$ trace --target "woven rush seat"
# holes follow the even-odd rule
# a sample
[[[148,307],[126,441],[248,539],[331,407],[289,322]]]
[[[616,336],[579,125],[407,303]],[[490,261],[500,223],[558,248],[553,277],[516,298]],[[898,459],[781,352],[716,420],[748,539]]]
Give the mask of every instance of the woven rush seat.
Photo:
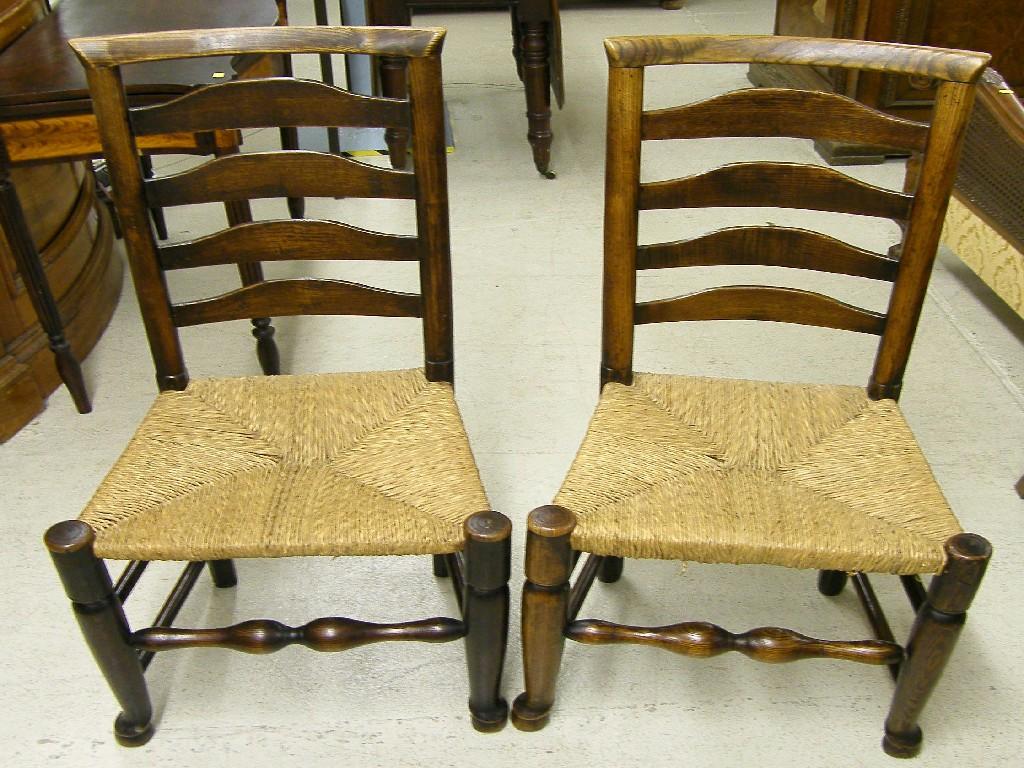
[[[114,559],[191,560],[308,555],[370,555],[437,554],[460,550],[466,538],[461,525],[470,514],[489,509],[450,384],[428,382],[420,370],[193,380],[184,391],[161,393],[130,443],[80,517],[96,531],[96,554]]]
[[[578,550],[623,557],[782,565],[787,567],[898,573],[937,572],[945,562],[943,542],[961,530],[894,400],[870,400],[862,387],[790,384],[636,373],[633,386],[607,383],[578,455],[555,501],[578,516],[571,544]]]

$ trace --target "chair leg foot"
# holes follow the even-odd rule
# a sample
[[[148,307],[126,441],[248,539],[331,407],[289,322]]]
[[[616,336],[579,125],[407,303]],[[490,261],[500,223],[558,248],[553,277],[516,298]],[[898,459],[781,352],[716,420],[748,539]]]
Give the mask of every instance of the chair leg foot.
[[[254,318],[251,322],[253,327],[252,333],[257,342],[257,357],[264,375],[280,375],[280,354],[274,338],[275,330],[271,318]]]
[[[615,583],[620,579],[623,571],[624,561],[622,557],[605,556],[602,560],[598,573],[598,579],[603,583]]]
[[[511,521],[500,513],[488,511],[475,514],[466,520],[464,528],[466,536],[465,565],[465,590],[463,604],[463,617],[466,627],[465,638],[470,689],[469,706],[473,727],[480,732],[494,732],[503,728],[508,718],[508,705],[501,695],[501,680],[508,635]]]
[[[135,724],[126,719],[122,712],[115,720],[113,731],[118,744],[125,747],[138,747],[147,744],[154,734],[155,730],[151,722],[143,724]]]
[[[74,520],[56,524],[47,531],[45,541],[72,607],[79,626],[95,660],[122,709],[113,729],[118,742],[128,746],[137,746],[145,743],[153,735],[152,707],[138,654],[128,642],[130,631],[120,601],[113,592],[113,586],[105,564],[93,553],[94,531],[82,521]]]
[[[208,567],[213,581],[216,587],[221,588],[230,588],[237,585],[237,574],[232,560],[227,559],[208,561]]]
[[[432,569],[434,577],[443,578],[450,576],[450,574],[447,563],[446,556],[442,555],[432,555]]]
[[[823,595],[833,597],[839,595],[845,587],[848,577],[845,571],[825,570],[819,571],[818,582],[818,590]]]
[[[382,95],[391,98],[406,98],[408,90],[406,62],[398,57],[380,57],[379,73]],[[407,128],[400,128],[390,127],[385,130],[385,140],[391,165],[396,170],[406,169],[408,162],[408,152],[409,132]]]
[[[514,727],[524,731],[535,731],[545,727],[554,702],[556,683],[565,641],[564,632],[566,624],[572,556],[570,537],[575,524],[575,517],[570,511],[558,506],[544,506],[531,512],[528,522],[526,565],[526,579],[522,600],[522,637],[525,690],[514,702],[511,716]]]
[[[974,534],[962,533],[948,539],[945,546],[947,560],[943,571],[933,578],[926,600],[918,611],[906,649],[906,659],[901,667],[885,728],[883,749],[893,757],[912,757],[920,748],[922,733],[917,721],[952,652],[966,619],[966,613],[980,584],[991,555],[991,546],[985,539]]]

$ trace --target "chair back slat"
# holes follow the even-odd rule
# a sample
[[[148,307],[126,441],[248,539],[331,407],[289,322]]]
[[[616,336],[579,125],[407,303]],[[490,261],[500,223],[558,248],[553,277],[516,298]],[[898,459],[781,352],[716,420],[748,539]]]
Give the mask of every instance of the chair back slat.
[[[288,78],[269,78],[258,80],[237,80],[203,87],[161,104],[138,108],[131,113],[132,130],[139,136],[166,133],[170,131],[205,131],[232,128],[260,128],[274,126],[406,127],[409,123],[409,107],[407,101],[364,96],[318,82]]]
[[[145,182],[146,197],[151,206],[164,207],[222,201],[282,197],[356,197],[414,199],[416,194],[415,178],[413,173],[375,167],[330,154],[308,151],[274,152],[235,154],[216,158],[194,169]]]
[[[257,317],[307,315],[359,315],[385,317],[421,317],[421,297],[417,294],[390,291],[340,280],[314,279],[283,279],[266,281],[242,287],[216,297],[173,305],[172,311],[175,324],[180,327]]]
[[[444,30],[406,28],[276,27],[187,31],[77,39],[71,42],[87,72],[134,278],[161,389],[183,389],[188,382],[178,331],[179,326],[251,318],[257,331],[265,331],[271,317],[306,314],[421,318],[423,327],[426,376],[433,381],[453,381],[451,282],[440,57]],[[353,53],[408,59],[409,86],[407,99],[379,99],[352,94],[330,86],[276,75],[211,85],[158,105],[131,107],[121,70],[123,65],[195,57],[223,56],[239,60],[302,53],[328,55]],[[207,147],[218,157],[188,171],[146,181],[138,163],[139,149],[154,131],[230,138],[245,128],[264,126],[291,129],[302,126],[408,127],[413,137],[413,172],[391,170],[324,153],[301,150],[246,152],[225,141]],[[305,198],[381,198],[413,200],[416,210],[416,232],[412,235],[385,234],[326,219],[254,220],[250,199]],[[353,259],[418,262],[421,292],[407,293],[342,281],[310,278],[264,281],[261,261]],[[224,204],[228,227],[187,242],[159,246],[149,223],[149,208],[215,202]],[[164,270],[205,267],[223,264],[237,264],[243,288],[188,303],[173,304]],[[271,65],[259,71],[281,71]]]
[[[885,316],[847,304],[819,293],[797,289],[771,286],[721,286],[674,298],[638,303],[635,309],[634,321],[636,325],[665,322],[711,320],[758,320],[802,324],[880,335],[885,328]]]
[[[773,136],[816,139],[918,151],[924,148],[928,132],[928,125],[894,117],[837,94],[772,88],[739,90],[696,103],[645,112],[642,118],[642,139],[654,140],[723,137],[766,137]]]
[[[790,227],[733,227],[715,231],[693,239],[638,246],[636,267],[640,270],[695,266],[740,265],[761,265],[813,270],[890,281],[896,278],[898,260],[859,248],[821,233]]]
[[[909,214],[911,196],[867,184],[830,168],[789,163],[746,162],[724,166],[695,176],[640,184],[639,208],[643,210],[699,207],[781,207],[857,214],[905,221]]]
[[[252,260],[253,253],[260,253],[260,261],[311,260],[350,260],[415,261],[419,260],[418,241],[414,236],[385,234],[331,221],[314,220],[308,221],[274,220],[242,224],[194,240],[161,247],[158,254],[162,267],[166,270],[241,263]]]
[[[754,36],[703,36],[681,35],[606,39],[609,66],[602,350],[602,382],[632,383],[635,324],[698,320],[761,320],[812,325],[881,335],[868,393],[873,397],[897,397],[932,267],[976,82],[990,58],[987,54],[868,41]],[[647,111],[643,110],[645,69],[650,66],[718,63],[834,67],[937,79],[937,97],[930,126],[891,117],[837,95],[772,88],[734,92],[696,103]],[[902,148],[921,158],[919,178],[904,184],[904,192],[876,187],[819,165],[768,162],[739,162],[687,177],[651,182],[641,181],[641,155],[643,140],[733,137],[791,137]],[[903,236],[888,248],[898,259],[875,253],[820,233],[789,227],[761,226],[734,227],[675,242],[638,244],[640,210],[729,206],[804,209],[892,219]],[[734,265],[794,268],[892,282],[885,314],[852,306],[827,295],[794,288],[726,285],[679,297],[636,303],[636,270]]]

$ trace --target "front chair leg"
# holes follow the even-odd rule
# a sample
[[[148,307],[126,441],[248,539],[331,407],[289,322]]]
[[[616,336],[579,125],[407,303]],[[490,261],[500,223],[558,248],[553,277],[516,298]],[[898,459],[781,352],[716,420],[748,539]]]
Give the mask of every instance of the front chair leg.
[[[465,591],[463,605],[463,616],[466,627],[466,649],[470,688],[469,706],[474,728],[482,733],[501,730],[507,720],[508,706],[500,694],[501,679],[507,641],[509,609],[510,545],[511,523],[505,516],[492,510],[475,514],[466,520],[464,527],[466,538],[465,565]]]
[[[114,724],[115,737],[122,746],[141,746],[149,740],[153,733],[151,704],[138,654],[128,643],[130,632],[121,603],[114,594],[110,576],[103,562],[93,552],[94,532],[86,523],[75,520],[58,523],[47,531],[45,541],[72,606],[78,623],[94,657],[122,709]]]
[[[923,738],[918,719],[952,652],[966,619],[966,613],[977,591],[991,556],[991,546],[987,540],[974,534],[962,533],[950,538],[945,545],[947,560],[943,571],[932,579],[926,602],[919,609],[906,650],[907,657],[901,668],[885,728],[883,748],[891,757],[912,757],[918,753]]]
[[[570,538],[576,519],[569,510],[556,506],[545,506],[536,509],[529,515],[526,554],[526,580],[522,601],[522,636],[525,690],[514,702],[512,710],[512,724],[521,731],[537,731],[546,725],[554,699],[556,683],[565,639],[570,576],[573,560]]]
[[[622,557],[605,556],[602,560],[598,573],[598,579],[603,583],[616,583],[621,577],[624,566],[624,561]]]

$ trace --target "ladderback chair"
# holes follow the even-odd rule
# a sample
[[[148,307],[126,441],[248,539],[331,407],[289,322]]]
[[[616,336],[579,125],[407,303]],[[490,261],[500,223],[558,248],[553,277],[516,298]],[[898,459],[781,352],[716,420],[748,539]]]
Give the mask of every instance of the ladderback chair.
[[[513,704],[513,723],[525,730],[537,730],[548,721],[565,637],[583,643],[631,643],[655,646],[688,656],[706,657],[733,650],[767,663],[817,657],[889,666],[897,685],[885,729],[884,750],[895,756],[912,756],[922,741],[917,719],[947,660],[990,556],[990,545],[978,535],[962,533],[896,403],[931,269],[976,80],[989,57],[983,54],[869,42],[770,37],[654,36],[606,40],[609,67],[601,397],[581,448],[553,505],[539,508],[529,518],[523,612],[525,691]],[[851,575],[877,639],[852,641],[818,640],[774,626],[736,634],[704,621],[644,628],[576,617],[595,577],[611,583],[620,577],[624,557],[819,569],[819,590],[835,596]],[[633,373],[634,327],[651,323],[699,320],[756,320],[809,325],[877,335],[881,339],[868,387],[765,382]],[[940,83],[932,126],[894,118],[837,95],[782,89],[745,89],[693,104],[643,111],[644,75],[649,66],[754,62],[840,67],[934,78]],[[922,155],[920,176],[908,193],[877,188],[822,166],[742,161],[686,178],[641,183],[642,142],[726,136],[817,138],[903,148]],[[639,210],[751,206],[829,211],[896,220],[903,239],[883,255],[808,230],[781,226],[732,226],[684,241],[638,244]],[[857,276],[892,283],[886,312],[871,312],[813,291],[762,285],[723,285],[676,298],[637,302],[637,270],[714,265],[763,265]],[[899,574],[917,616],[908,644],[897,644],[865,572]],[[570,589],[570,577],[579,553],[590,553]],[[927,592],[918,574],[935,574]]]
[[[444,30],[311,27],[189,31],[74,40],[73,46],[86,66],[133,275],[161,392],[125,451],[78,519],[55,524],[44,537],[86,640],[122,709],[114,733],[123,745],[141,745],[152,735],[152,709],[143,674],[155,652],[188,647],[220,647],[263,654],[297,643],[319,651],[336,651],[384,640],[438,642],[466,638],[472,722],[480,731],[501,728],[508,712],[499,691],[507,628],[510,523],[488,507],[453,394],[451,284],[440,56]],[[207,562],[217,587],[236,584],[232,558],[431,554],[436,576],[451,576],[462,615],[383,624],[333,617],[293,628],[267,619],[221,628],[178,628],[174,618]],[[426,348],[423,370],[188,380],[177,328],[256,316],[326,314],[421,318]],[[311,81],[274,77],[211,85],[157,106],[127,108],[121,65],[192,57],[290,53],[394,55],[409,60],[409,99],[369,98]],[[154,133],[290,126],[387,126],[412,124],[414,172],[382,169],[330,154],[297,150],[228,154],[176,175],[146,181],[137,158],[137,138]],[[417,220],[416,235],[389,235],[321,219],[244,220],[193,241],[157,244],[147,220],[147,208],[220,201],[245,207],[252,198],[339,197],[413,199]],[[165,270],[293,259],[418,261],[422,293],[395,292],[334,279],[278,279],[255,283],[211,298],[175,304],[169,293]],[[131,630],[121,608],[148,563],[154,560],[189,561],[152,627]],[[105,558],[131,561],[115,585],[108,574]]]

